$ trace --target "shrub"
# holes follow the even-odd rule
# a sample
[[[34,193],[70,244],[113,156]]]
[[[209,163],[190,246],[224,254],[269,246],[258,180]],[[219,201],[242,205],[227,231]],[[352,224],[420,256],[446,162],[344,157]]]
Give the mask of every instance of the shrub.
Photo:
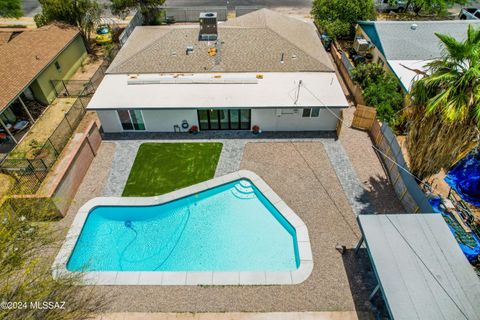
[[[353,81],[360,85],[361,88],[363,89],[367,88],[370,84],[375,83],[381,80],[381,79],[385,74],[385,70],[380,64],[374,63],[368,64],[361,64],[356,67],[352,72],[351,76]]]
[[[388,123],[391,127],[395,126],[397,118],[397,114],[402,108],[404,99],[397,81],[391,74],[386,74],[379,78],[377,82],[373,82],[366,87],[363,92],[366,103],[376,108],[377,110],[377,116],[380,120]]]
[[[392,128],[401,124],[398,122],[401,122],[399,112],[403,106],[404,99],[402,91],[396,78],[392,75],[385,72],[384,68],[380,65],[375,63],[369,64],[359,64],[352,72],[352,80],[362,88],[364,97],[367,104],[377,109],[377,116],[380,120],[388,123]]]

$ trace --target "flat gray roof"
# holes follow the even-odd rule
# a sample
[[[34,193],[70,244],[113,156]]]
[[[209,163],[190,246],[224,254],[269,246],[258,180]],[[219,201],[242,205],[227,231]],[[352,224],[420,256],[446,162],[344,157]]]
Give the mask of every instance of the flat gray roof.
[[[429,320],[480,319],[480,280],[462,252],[444,220],[440,214],[392,214],[388,215],[361,215],[357,217],[364,237],[373,267],[390,314],[395,319],[405,319],[412,320],[416,319]]]

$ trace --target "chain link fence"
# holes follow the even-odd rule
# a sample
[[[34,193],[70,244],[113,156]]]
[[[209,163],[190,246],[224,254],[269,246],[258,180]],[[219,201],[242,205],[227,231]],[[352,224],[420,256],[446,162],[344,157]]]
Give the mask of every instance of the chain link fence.
[[[33,158],[5,158],[1,164],[0,171],[13,177],[15,182],[11,191],[15,194],[32,194],[37,192],[41,184],[65,147],[84,116],[86,112],[86,107],[96,89],[102,80],[109,65],[117,53],[119,49],[115,46],[108,54],[100,66],[89,81],[85,82],[89,84],[84,86],[82,91],[76,93],[72,81],[60,80],[54,81],[61,81],[67,96],[76,96],[77,98],[57,127],[45,142],[41,148],[37,149]]]

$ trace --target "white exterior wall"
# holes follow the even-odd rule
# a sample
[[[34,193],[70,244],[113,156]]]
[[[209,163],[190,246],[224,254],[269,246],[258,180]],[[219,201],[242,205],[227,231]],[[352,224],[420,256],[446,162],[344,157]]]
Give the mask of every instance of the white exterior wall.
[[[186,109],[164,110],[148,110],[142,110],[142,112],[147,131],[154,132],[174,132],[174,125],[178,125],[182,131],[181,124],[184,119],[188,122],[189,126],[196,125],[198,128],[198,124],[197,109]]]
[[[121,132],[123,131],[117,114],[116,110],[96,110],[97,114],[100,120],[102,128],[105,132]]]
[[[335,131],[338,120],[332,113],[333,111],[338,117],[340,112],[341,108],[331,108],[330,111],[324,108],[320,109],[319,117],[306,118],[302,117],[302,108],[290,109],[283,108],[279,109],[251,109],[251,126],[258,125],[262,131]],[[197,109],[182,109],[168,110],[151,109],[142,111],[147,132],[174,132],[174,125],[179,125],[180,129],[183,120],[187,121],[190,127],[195,124],[198,127]],[[104,132],[123,132],[116,110],[97,110]]]
[[[190,127],[195,124],[198,128],[197,109],[185,109],[165,110],[151,109],[149,110],[142,110],[141,109],[146,129],[146,131],[155,132],[174,132],[174,125],[178,125],[182,131],[181,125],[182,121],[186,120]],[[97,110],[97,113],[101,122],[104,132],[123,132],[123,130],[116,110]]]
[[[336,128],[341,108],[331,108],[330,111],[324,108],[320,109],[319,117],[306,118],[302,117],[302,108],[292,109],[252,109],[251,116],[251,126],[258,125],[262,131],[334,131]],[[332,114],[332,112],[336,114],[336,116]]]

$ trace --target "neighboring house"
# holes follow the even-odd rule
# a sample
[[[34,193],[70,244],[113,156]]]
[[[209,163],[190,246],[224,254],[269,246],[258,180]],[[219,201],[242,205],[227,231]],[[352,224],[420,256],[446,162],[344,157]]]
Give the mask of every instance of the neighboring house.
[[[262,9],[218,25],[214,13],[205,15],[202,19],[202,29],[199,25],[137,26],[110,66],[103,80],[89,104],[88,109],[97,111],[105,132],[143,131],[162,132],[185,131],[195,125],[201,130],[250,130],[255,124],[265,131],[335,130],[341,109],[348,106],[329,57],[322,45],[318,34],[313,24],[282,15],[266,9]]]
[[[18,33],[7,32],[0,36],[1,41],[0,47],[0,130],[8,133],[13,141],[17,142],[13,134],[15,130],[15,123],[22,120],[33,122],[35,118],[35,112],[43,105],[48,105],[56,98],[56,89],[50,80],[68,79],[79,67],[87,54],[83,41],[77,29],[61,25],[50,25],[38,29],[28,30]]]
[[[473,24],[480,27],[480,22],[472,21],[378,21],[372,22],[368,21],[366,22],[359,22],[356,32],[356,36],[366,39],[370,44],[369,52],[373,55],[372,61],[383,65],[397,76],[404,90],[408,92],[411,86],[412,81],[418,78],[417,74],[414,70],[424,71],[425,64],[440,57],[442,48],[439,39],[434,33],[446,34],[454,37],[459,40],[464,40],[466,37],[468,25]]]

